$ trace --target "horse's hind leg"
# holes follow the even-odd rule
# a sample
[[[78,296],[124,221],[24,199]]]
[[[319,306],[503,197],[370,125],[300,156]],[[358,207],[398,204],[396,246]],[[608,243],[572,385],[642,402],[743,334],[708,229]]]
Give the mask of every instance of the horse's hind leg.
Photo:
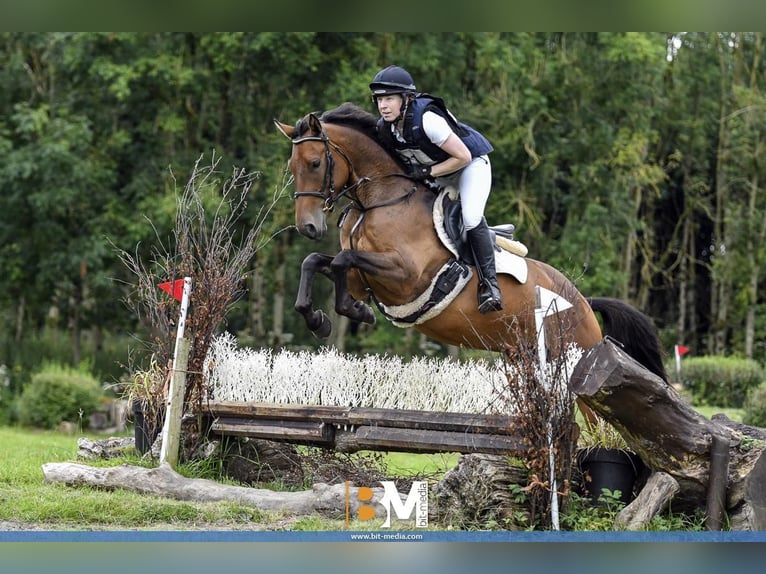
[[[303,261],[301,267],[301,273],[296,301],[294,307],[303,317],[310,331],[320,338],[328,338],[332,331],[332,322],[322,310],[313,310],[312,290],[314,275],[318,272],[333,279],[333,273],[330,266],[333,256],[317,253],[310,253]]]

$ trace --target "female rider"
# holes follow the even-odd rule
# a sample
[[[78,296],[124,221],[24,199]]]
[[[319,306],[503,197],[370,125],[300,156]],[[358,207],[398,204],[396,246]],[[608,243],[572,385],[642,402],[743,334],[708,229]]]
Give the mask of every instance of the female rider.
[[[457,121],[440,98],[417,92],[411,75],[402,67],[390,66],[377,73],[369,87],[381,117],[378,121],[378,135],[384,147],[396,153],[408,168],[410,177],[422,181],[433,179],[440,186],[453,185],[459,192],[463,223],[477,266],[479,276],[478,305],[481,314],[502,310],[502,297],[497,283],[493,242],[483,213],[490,191],[492,174],[488,154],[494,149],[488,140],[472,127]]]

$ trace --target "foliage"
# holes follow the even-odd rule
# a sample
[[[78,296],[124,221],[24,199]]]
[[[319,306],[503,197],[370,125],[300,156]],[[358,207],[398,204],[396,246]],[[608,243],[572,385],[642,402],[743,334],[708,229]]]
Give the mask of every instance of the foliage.
[[[593,505],[588,498],[573,493],[566,509],[562,514],[561,521],[562,529],[570,531],[615,531],[615,518],[625,505],[620,499],[619,491],[612,492],[605,488],[600,498],[601,505]],[[668,510],[653,517],[644,530],[649,531],[705,531],[705,517],[703,511],[693,515],[674,513]]]
[[[99,382],[83,369],[77,369],[47,362],[33,377],[19,397],[16,405],[18,420],[22,425],[46,429],[54,428],[63,421],[76,422],[86,429],[89,415],[94,411],[103,392]]]
[[[264,204],[255,218],[256,224],[242,232],[236,225],[244,215],[250,190],[257,175],[237,168],[229,178],[222,181],[222,175],[218,170],[220,159],[213,155],[208,166],[199,158],[184,189],[177,198],[176,215],[173,237],[169,244],[158,234],[148,262],[138,253],[134,254],[118,249],[119,257],[135,278],[135,290],[127,302],[139,316],[147,318],[153,328],[152,352],[155,369],[167,366],[169,375],[175,337],[170,336],[178,319],[178,306],[176,301],[158,292],[157,283],[190,277],[192,282],[186,324],[185,336],[191,339],[185,400],[189,410],[198,411],[204,394],[202,373],[204,360],[214,336],[222,324],[231,305],[241,297],[244,291],[242,280],[258,249],[268,240],[261,237],[262,225],[271,208]]]
[[[683,386],[691,392],[693,401],[699,404],[741,408],[744,404],[749,390],[758,386],[764,381],[764,370],[756,361],[732,357],[710,357],[695,357],[684,359],[681,379]]]
[[[525,450],[524,463],[529,470],[530,484],[526,487],[529,491],[530,509],[529,524],[548,526],[552,521],[553,496],[557,496],[557,504],[563,504],[570,493],[572,466],[577,430],[575,422],[574,403],[575,398],[568,384],[569,375],[582,352],[569,343],[571,337],[564,333],[559,333],[561,343],[560,352],[548,357],[547,369],[541,368],[536,345],[520,344],[513,351],[509,351],[504,363],[507,385],[500,390],[500,395],[514,418],[514,423]],[[517,335],[517,341],[523,341],[522,337]]]
[[[144,427],[150,434],[159,429],[163,421],[165,405],[163,398],[167,392],[167,385],[169,381],[170,371],[169,366],[162,367],[153,355],[147,368],[136,368],[130,373],[128,381],[123,381],[120,385],[120,395],[130,404],[131,411],[140,410],[144,419]]]
[[[745,406],[743,418],[743,423],[749,425],[764,428],[766,428],[766,382],[749,390]]]
[[[598,418],[595,422],[588,422],[581,425],[581,430],[577,443],[579,448],[587,449],[590,448],[603,448],[612,449],[629,450],[628,446],[623,436],[611,425],[602,418]]]
[[[369,103],[367,82],[379,68],[394,62],[410,69],[420,89],[443,96],[455,115],[483,131],[493,144],[493,190],[485,210],[490,223],[512,222],[533,256],[565,270],[588,295],[628,298],[663,326],[666,342],[679,341],[711,354],[766,358],[763,284],[766,243],[764,177],[764,40],[760,32],[374,33],[295,32],[7,33],[0,34],[0,190],[0,306],[10,347],[49,329],[60,332],[72,365],[93,354],[87,339],[99,343],[122,333],[135,333],[138,346],[157,335],[145,321],[119,303],[130,296],[134,278],[109,249],[110,242],[149,260],[156,241],[173,235],[177,195],[166,166],[192,166],[203,151],[213,149],[222,156],[221,173],[240,165],[260,174],[250,189],[245,214],[234,226],[244,237],[276,189],[291,185],[284,175],[290,144],[273,128],[272,117],[292,123],[308,111],[328,109],[343,101]],[[262,249],[245,271],[248,295],[228,310],[227,327],[254,346],[321,347],[289,307],[303,257],[311,250],[337,250],[337,235],[318,245],[286,232]],[[330,343],[353,352],[419,354],[419,340],[379,320],[377,325],[336,331]],[[279,201],[264,231],[268,237],[291,224],[292,201]],[[0,361],[8,366],[14,393],[18,372],[28,379],[29,366],[4,343]],[[317,286],[316,297],[326,309],[333,306],[330,284]]]

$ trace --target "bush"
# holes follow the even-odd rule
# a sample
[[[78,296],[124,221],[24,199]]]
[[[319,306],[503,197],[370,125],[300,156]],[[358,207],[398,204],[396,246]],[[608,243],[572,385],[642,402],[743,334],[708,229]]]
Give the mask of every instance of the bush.
[[[758,386],[764,381],[764,374],[763,369],[756,361],[731,357],[718,357],[710,356],[685,359],[682,364],[681,379],[684,386],[691,392],[693,402],[698,405],[705,405],[723,407],[743,408],[749,390]]]
[[[16,409],[19,423],[25,426],[49,429],[54,428],[63,421],[76,422],[82,420],[85,427],[91,413],[97,408],[102,392],[100,384],[93,376],[86,372],[57,364],[47,364],[37,373],[32,376],[31,381],[26,385],[17,402]]]
[[[745,412],[743,418],[743,423],[749,425],[764,428],[766,428],[766,382],[758,387],[750,390],[745,407]]]
[[[5,364],[0,364],[0,426],[6,425],[10,420],[11,397],[10,386],[10,379],[8,375],[8,370]]]

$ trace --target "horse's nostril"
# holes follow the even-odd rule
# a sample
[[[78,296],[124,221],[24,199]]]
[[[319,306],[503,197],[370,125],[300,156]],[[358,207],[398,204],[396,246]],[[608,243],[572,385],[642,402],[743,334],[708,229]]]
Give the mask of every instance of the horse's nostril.
[[[307,237],[313,239],[320,237],[320,233],[316,226],[312,223],[308,223],[302,226],[302,234]]]

